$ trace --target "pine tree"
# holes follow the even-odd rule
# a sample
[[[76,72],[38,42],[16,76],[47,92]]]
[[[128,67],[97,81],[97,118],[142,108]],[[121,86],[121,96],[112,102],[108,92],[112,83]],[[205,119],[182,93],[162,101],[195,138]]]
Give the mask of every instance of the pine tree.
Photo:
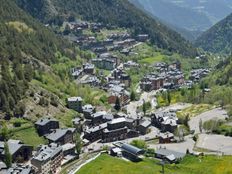
[[[199,127],[200,133],[202,133],[203,125],[202,119],[200,119],[199,122]]]
[[[75,137],[75,138],[76,152],[79,158],[79,156],[81,152],[82,146],[81,137],[80,139],[80,135],[78,132]]]
[[[135,95],[135,91],[134,93],[133,89],[130,95],[130,99],[131,101],[135,101],[136,96]]]
[[[24,73],[25,81],[26,79],[29,83],[31,81],[34,75],[34,72],[32,67],[31,64],[26,64],[24,68]]]
[[[143,104],[142,109],[145,117],[147,109],[145,101],[143,101]]]
[[[9,112],[10,111],[9,104],[9,103],[6,96],[2,91],[1,94],[1,105],[3,112]]]
[[[115,103],[115,107],[114,105],[115,110],[119,111],[121,108],[120,100],[119,97],[117,97]]]
[[[169,105],[171,104],[171,95],[169,90],[167,93],[168,106]]]
[[[5,158],[5,163],[8,168],[12,166],[12,155],[10,153],[8,144],[5,142],[4,144]]]
[[[13,109],[14,108],[16,103],[15,102],[14,98],[10,95],[8,98],[9,103],[9,107],[12,111]]]
[[[3,125],[0,131],[0,139],[3,141],[5,141],[9,139],[9,132],[7,127],[6,124],[3,124]]]

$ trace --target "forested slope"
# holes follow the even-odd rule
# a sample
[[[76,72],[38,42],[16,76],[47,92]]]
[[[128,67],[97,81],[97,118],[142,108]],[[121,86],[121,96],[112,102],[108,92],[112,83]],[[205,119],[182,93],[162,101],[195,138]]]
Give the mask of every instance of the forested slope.
[[[197,53],[196,49],[188,42],[184,39],[179,34],[168,28],[162,24],[151,17],[150,17],[126,0],[65,0],[67,1],[59,0],[16,0],[20,7],[21,7],[28,12],[33,16],[45,23],[61,24],[63,20],[71,19],[75,17],[79,17],[85,20],[99,22],[109,25],[119,27],[123,27],[128,28],[132,30],[133,34],[137,34],[146,33],[150,35],[152,43],[156,45],[160,48],[166,49],[173,52],[177,52],[192,57],[196,55]]]
[[[232,46],[232,30],[231,32],[232,24],[232,14],[230,15],[215,25],[210,29],[201,35],[196,41],[195,45],[200,47],[207,51],[210,51],[214,53],[224,53],[231,54]]]
[[[48,65],[56,61],[55,52],[59,51],[68,56],[71,57],[74,55],[74,50],[70,44],[62,39],[57,37],[54,33],[50,31],[37,21],[28,15],[16,5],[14,1],[10,0],[0,0],[0,62],[0,110],[4,111],[9,116],[14,114],[16,116],[20,116],[23,112],[24,108],[23,104],[18,103],[23,97],[25,93],[29,86],[29,82],[33,79],[35,64],[41,62]]]

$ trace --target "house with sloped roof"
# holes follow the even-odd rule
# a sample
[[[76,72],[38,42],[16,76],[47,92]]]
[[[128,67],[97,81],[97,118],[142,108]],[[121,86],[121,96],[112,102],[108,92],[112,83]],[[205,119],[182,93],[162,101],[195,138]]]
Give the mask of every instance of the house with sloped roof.
[[[171,150],[164,148],[160,148],[156,150],[155,153],[155,157],[166,161],[172,163],[174,163],[178,161],[179,160],[184,158],[186,154]]]
[[[41,136],[42,136],[46,134],[50,133],[50,131],[54,129],[58,129],[59,127],[59,123],[56,119],[48,117],[44,117],[46,118],[41,118],[37,121],[35,123],[35,127],[40,137]]]
[[[68,108],[71,109],[72,109],[78,112],[82,112],[82,103],[83,99],[80,97],[71,97],[67,99]]]
[[[32,153],[33,147],[29,145],[23,143],[19,140],[11,140],[11,139],[7,141],[7,144],[9,148],[9,151],[12,157],[12,161],[15,162],[21,162],[28,161],[32,155]],[[4,161],[5,159],[5,142],[0,141],[0,160]]]
[[[49,142],[50,143],[55,143],[61,145],[67,144],[68,143],[72,143],[74,142],[74,138],[76,130],[75,128],[62,128],[60,129],[56,129],[51,132],[51,133],[46,135],[45,137]]]
[[[140,134],[144,135],[148,133],[149,133],[149,127],[151,126],[151,122],[148,120],[143,121],[141,124],[138,125],[138,128],[137,128],[140,133]]]
[[[177,127],[177,123],[178,119],[176,113],[174,112],[156,112],[151,115],[152,124],[156,127],[160,129],[161,129],[162,132],[164,132],[168,131],[173,133],[176,129]]]

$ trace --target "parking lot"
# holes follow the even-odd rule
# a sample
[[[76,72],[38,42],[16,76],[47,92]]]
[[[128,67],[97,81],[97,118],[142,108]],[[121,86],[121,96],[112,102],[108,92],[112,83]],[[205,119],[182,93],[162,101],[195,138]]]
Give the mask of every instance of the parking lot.
[[[206,149],[213,151],[216,151],[224,153],[224,155],[232,155],[232,137],[228,137],[221,135],[214,135],[204,134],[200,134],[197,142],[196,147]]]

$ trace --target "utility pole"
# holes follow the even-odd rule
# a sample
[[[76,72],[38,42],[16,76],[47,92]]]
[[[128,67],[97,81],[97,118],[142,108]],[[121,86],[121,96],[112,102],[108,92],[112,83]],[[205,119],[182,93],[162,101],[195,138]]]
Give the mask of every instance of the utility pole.
[[[157,164],[161,165],[162,168],[160,172],[161,174],[165,174],[165,168],[164,170],[165,165],[165,161],[162,160],[162,161]]]
[[[165,174],[164,166],[164,162],[163,161],[161,162],[162,168],[161,174]]]

